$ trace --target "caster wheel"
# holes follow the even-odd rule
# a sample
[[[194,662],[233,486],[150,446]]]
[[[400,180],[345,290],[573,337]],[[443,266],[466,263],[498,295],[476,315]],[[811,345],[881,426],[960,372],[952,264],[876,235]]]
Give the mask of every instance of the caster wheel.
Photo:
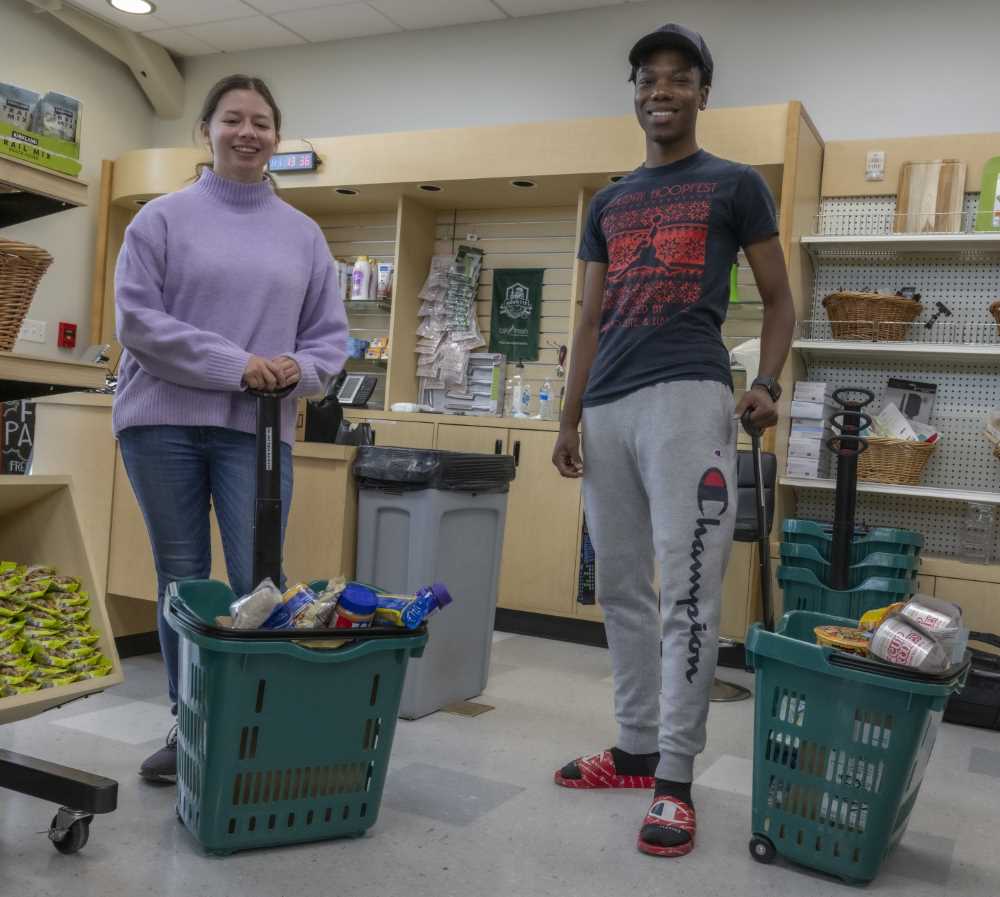
[[[58,817],[54,817],[50,831],[50,837],[55,848],[61,853],[67,855],[76,853],[85,846],[89,838],[89,820],[81,819],[74,822],[60,839],[54,838],[51,834],[57,825]]]
[[[773,843],[767,838],[763,836],[755,835],[749,843],[749,848],[751,856],[758,862],[766,864],[772,864],[776,858],[777,853]]]

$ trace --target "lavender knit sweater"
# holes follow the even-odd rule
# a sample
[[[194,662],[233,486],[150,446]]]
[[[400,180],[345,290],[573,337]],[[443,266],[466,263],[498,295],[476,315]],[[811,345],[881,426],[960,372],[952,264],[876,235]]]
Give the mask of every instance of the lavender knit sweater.
[[[346,317],[329,248],[318,225],[278,197],[267,180],[253,185],[224,179],[206,168],[194,185],[147,203],[128,227],[115,273],[117,336],[123,348],[113,412],[113,432],[140,425],[214,426],[255,433],[255,400],[244,391],[240,381],[251,354],[269,358],[289,354],[301,367],[301,381],[283,405],[282,441],[294,442],[295,397],[322,393],[344,364],[347,333]]]

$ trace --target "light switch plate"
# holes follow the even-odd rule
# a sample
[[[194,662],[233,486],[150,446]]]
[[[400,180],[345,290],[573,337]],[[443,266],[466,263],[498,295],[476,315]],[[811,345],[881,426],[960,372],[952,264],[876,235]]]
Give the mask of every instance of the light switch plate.
[[[37,320],[26,319],[22,323],[19,334],[19,338],[25,341],[39,343],[45,343],[46,339],[46,322]]]

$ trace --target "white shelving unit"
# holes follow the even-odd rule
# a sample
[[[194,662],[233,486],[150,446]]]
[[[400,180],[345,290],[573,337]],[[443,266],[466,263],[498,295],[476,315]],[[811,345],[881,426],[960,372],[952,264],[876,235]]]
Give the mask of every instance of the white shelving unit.
[[[883,359],[914,361],[959,361],[1000,367],[1000,345],[967,345],[943,343],[909,342],[874,342],[839,340],[798,339],[793,341],[793,348],[803,353],[810,360],[835,360],[854,359],[860,361]]]
[[[813,258],[841,258],[901,255],[916,255],[983,254],[1000,256],[1000,233],[984,232],[980,233],[928,234],[856,235],[834,234],[806,235],[801,238],[801,242]]]
[[[1000,492],[990,492],[974,490],[949,489],[920,486],[906,486],[871,482],[859,481],[856,488],[860,492],[887,495],[934,499],[949,501],[976,502],[1000,505]],[[778,479],[781,485],[799,489],[806,489],[834,491],[837,483],[834,479],[818,479],[783,476]]]

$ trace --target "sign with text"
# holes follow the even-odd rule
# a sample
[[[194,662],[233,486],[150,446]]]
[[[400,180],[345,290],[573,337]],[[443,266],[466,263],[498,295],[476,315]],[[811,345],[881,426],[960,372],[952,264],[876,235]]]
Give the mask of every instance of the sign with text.
[[[35,425],[35,403],[27,401],[3,402],[3,439],[2,444],[3,474],[29,474],[31,470]]]

